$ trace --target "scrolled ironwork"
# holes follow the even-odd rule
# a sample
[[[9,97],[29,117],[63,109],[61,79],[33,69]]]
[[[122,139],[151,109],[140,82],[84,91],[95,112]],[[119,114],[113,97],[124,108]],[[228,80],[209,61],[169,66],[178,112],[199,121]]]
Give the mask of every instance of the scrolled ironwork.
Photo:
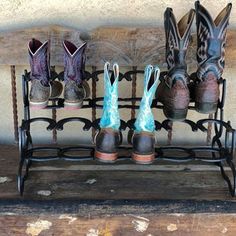
[[[219,81],[222,93],[218,103],[218,109],[214,115],[214,119],[203,119],[196,121],[186,119],[181,123],[190,127],[193,132],[207,132],[207,124],[211,123],[214,124],[213,134],[211,146],[199,147],[189,147],[159,146],[156,144],[155,150],[156,154],[155,161],[164,160],[175,162],[186,162],[196,160],[216,164],[220,169],[223,178],[228,185],[229,191],[235,197],[236,173],[233,158],[235,154],[235,131],[231,126],[230,122],[225,122],[223,118],[226,89],[226,80],[222,79]],[[24,111],[24,118],[19,129],[19,153],[20,159],[18,173],[18,189],[21,195],[24,193],[24,185],[29,173],[31,163],[56,160],[60,159],[68,161],[94,161],[93,152],[94,154],[94,145],[84,145],[64,147],[48,146],[33,147],[33,140],[31,134],[31,124],[39,122],[44,122],[48,123],[47,130],[51,131],[55,129],[63,131],[65,125],[71,122],[78,122],[83,124],[82,130],[86,132],[91,129],[99,130],[99,125],[100,119],[96,119],[94,115],[92,120],[80,117],[70,117],[56,121],[46,117],[42,117],[30,118],[29,97],[29,88],[30,74],[26,70],[22,78],[22,84]],[[119,109],[137,109],[140,107],[136,103],[140,102],[141,97],[119,98]],[[102,109],[102,105],[103,97],[99,97],[93,96],[93,98],[85,99],[82,109],[93,108],[96,116],[96,109]],[[133,136],[135,117],[127,121],[121,120],[120,132],[122,137],[122,132],[128,129],[128,139],[130,145],[132,134]],[[131,159],[130,153],[132,149],[131,145],[118,147],[119,153],[117,162]],[[173,121],[166,119],[163,122],[155,120],[155,131],[164,130],[168,133],[172,128]],[[143,74],[143,70],[138,70],[135,66],[135,69],[124,73],[120,73],[120,80],[124,80],[131,81],[138,74]],[[94,70],[92,73],[88,72],[85,73],[86,80],[91,79],[96,82],[99,80],[99,75],[103,74],[104,70]],[[64,99],[60,98],[53,101],[54,105],[50,105],[45,109],[63,109],[64,105]],[[56,79],[63,80],[63,72],[57,73],[53,67],[51,75],[52,79]],[[152,109],[162,109],[164,105],[159,105],[155,98],[152,104]],[[226,165],[231,169],[232,178],[229,177],[228,173],[225,169]],[[188,109],[194,109],[194,106],[190,104]],[[49,155],[40,155],[40,152],[45,152]],[[95,94],[96,86],[93,85],[94,89],[93,94]],[[70,154],[70,152],[75,152],[79,155]],[[48,151],[55,151],[53,155]],[[175,155],[178,151],[179,155]],[[204,153],[208,154],[205,157]]]

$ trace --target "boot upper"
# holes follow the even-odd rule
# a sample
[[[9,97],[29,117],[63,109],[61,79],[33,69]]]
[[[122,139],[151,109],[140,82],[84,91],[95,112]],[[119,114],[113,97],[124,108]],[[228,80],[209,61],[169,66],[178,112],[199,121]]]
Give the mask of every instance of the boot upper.
[[[40,81],[44,86],[49,86],[49,76],[50,78],[49,69],[49,56],[48,45],[48,41],[47,41],[43,43],[36,39],[32,39],[29,43],[28,48],[29,55],[29,59],[31,70],[30,76],[32,80],[36,79]]]
[[[65,40],[63,43],[64,53],[64,78],[65,86],[64,95],[65,101],[71,103],[75,103],[82,102],[85,98],[89,96],[90,90],[89,92],[89,87],[86,83],[84,79],[85,63],[85,55],[86,43],[83,43],[80,47],[76,47],[73,43],[70,42]]]
[[[85,56],[86,42],[81,45],[80,47],[76,47],[73,43],[70,42],[65,40],[63,43],[64,53],[64,77],[65,85],[68,81],[72,81],[71,80],[76,82],[76,84],[81,84],[84,78],[85,60]]]
[[[110,65],[107,61],[104,66],[104,94],[103,107],[103,111],[102,116],[100,122],[100,127],[103,128],[111,128],[117,130],[119,129],[120,125],[120,117],[118,109],[118,89],[119,69],[118,64],[115,63],[113,66],[113,74],[109,74],[109,69]]]
[[[221,75],[222,75],[225,64],[225,55],[226,33],[232,6],[231,2],[222,10],[214,20],[212,18],[208,11],[201,5],[199,1],[196,1],[195,5],[196,11],[197,38],[197,59],[199,66],[197,72],[197,76],[199,80],[204,80],[209,72],[214,73],[216,78],[216,79],[220,79]]]
[[[153,132],[155,129],[155,124],[153,114],[151,108],[152,103],[159,81],[160,69],[157,67],[153,68],[153,66],[149,65],[145,67],[144,80],[144,90],[142,98],[140,103],[140,107],[138,113],[134,126],[135,126],[135,131],[138,132],[146,131],[147,132]],[[153,73],[153,78],[152,76]]]
[[[168,70],[167,76],[173,79],[180,78],[180,74],[183,79],[186,79],[186,72],[187,68],[186,61],[186,54],[190,38],[190,31],[191,27],[194,17],[195,13],[192,8],[188,13],[184,15],[177,24],[175,17],[171,8],[167,8],[164,14],[164,24],[166,36],[166,59]]]

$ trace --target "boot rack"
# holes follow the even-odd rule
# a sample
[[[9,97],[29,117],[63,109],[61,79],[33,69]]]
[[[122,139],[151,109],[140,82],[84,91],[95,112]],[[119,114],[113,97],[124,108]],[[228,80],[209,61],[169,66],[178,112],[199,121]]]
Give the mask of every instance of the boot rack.
[[[218,108],[212,119],[201,119],[196,122],[187,119],[182,122],[191,128],[192,132],[208,132],[208,126],[210,123],[213,127],[213,133],[210,145],[189,148],[169,145],[161,147],[157,146],[155,149],[156,153],[156,157],[155,161],[164,160],[174,162],[188,162],[194,160],[206,162],[214,164],[218,166],[222,176],[226,182],[231,196],[235,196],[236,184],[236,172],[233,160],[235,149],[235,130],[231,127],[230,122],[224,122],[223,118],[226,89],[226,83],[225,79],[220,79],[221,95],[218,104]],[[30,78],[29,74],[26,70],[22,78],[24,113],[24,118],[19,129],[19,154],[20,158],[18,174],[18,191],[23,195],[25,182],[29,174],[30,167],[33,162],[49,161],[62,159],[68,161],[94,161],[94,145],[84,145],[61,147],[49,145],[50,146],[34,146],[30,128],[32,123],[43,122],[47,123],[47,130],[53,132],[58,131],[62,132],[66,124],[70,122],[79,122],[83,124],[82,131],[99,130],[99,119],[94,119],[90,120],[82,117],[70,117],[56,121],[50,118],[40,117],[31,118],[28,98],[29,92],[29,84]],[[85,99],[82,109],[93,108],[93,115],[96,114],[96,109],[102,109],[102,105],[103,97],[96,97],[96,84],[99,80],[99,75],[103,74],[103,70],[93,70],[92,73],[85,71],[86,80],[92,80],[92,99]],[[119,98],[119,109],[132,109],[132,116],[134,118],[135,110],[140,107],[134,104],[142,99],[137,97],[133,92],[131,98]],[[145,73],[145,71],[134,69],[125,73],[120,73],[120,80],[132,81],[132,88],[136,83],[136,75]],[[130,152],[133,149],[131,145],[119,146],[120,154],[117,161],[131,159]],[[165,119],[162,123],[155,121],[156,131],[163,130],[170,133],[172,121]],[[128,129],[130,135],[133,130],[135,119],[131,119],[127,121],[121,120],[120,132]],[[59,99],[51,100],[46,109],[63,109],[64,100],[60,97]],[[63,78],[63,72],[57,74],[54,69],[51,74],[53,79],[59,79]],[[56,155],[41,156],[36,154],[43,151],[47,154],[48,151],[54,151]],[[164,106],[157,104],[155,98],[152,105],[153,109],[162,109]],[[225,168],[227,165],[231,171],[231,179],[227,174]],[[69,151],[76,151],[79,155],[71,155]],[[176,151],[182,153],[181,157],[177,157],[175,154]],[[194,106],[190,104],[189,109],[193,110]],[[210,154],[205,156],[204,153]]]

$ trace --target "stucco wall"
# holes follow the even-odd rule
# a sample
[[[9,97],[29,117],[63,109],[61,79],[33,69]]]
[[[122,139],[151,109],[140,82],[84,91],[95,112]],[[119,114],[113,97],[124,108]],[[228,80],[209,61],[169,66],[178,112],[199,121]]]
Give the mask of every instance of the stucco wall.
[[[167,6],[172,7],[176,13],[177,19],[181,16],[193,6],[194,1],[168,0],[157,1],[145,0],[125,0],[108,1],[94,0],[89,1],[83,0],[77,0],[65,1],[59,0],[39,1],[33,0],[29,1],[23,0],[2,0],[0,3],[0,31],[6,31],[40,25],[57,24],[72,27],[84,31],[90,30],[100,26],[105,26],[109,25],[116,26],[163,26],[163,12]],[[14,143],[12,112],[11,89],[10,69],[9,66],[0,66],[1,81],[0,88],[0,143]],[[227,78],[227,95],[225,111],[225,120],[231,120],[234,127],[236,127],[236,86],[234,80],[236,68],[225,68],[224,77]],[[66,126],[63,133],[58,132],[58,141],[62,143],[77,143],[81,141],[90,142],[91,133],[82,134],[79,130],[79,126],[74,123],[70,125]],[[174,140],[189,143],[200,141],[204,142],[206,138],[193,135],[187,128],[180,132],[176,129],[173,133]],[[19,115],[19,122],[21,119],[22,113],[21,75],[26,66],[16,66],[17,80],[17,92]],[[201,1],[214,15],[222,9],[228,1],[219,1]],[[62,110],[58,111],[58,118],[62,118],[68,116],[78,116],[91,117],[91,109],[80,111],[66,111]],[[41,131],[42,125],[33,126],[38,141],[43,142],[48,142],[52,139],[49,131]],[[130,82],[122,82],[120,85],[120,96],[127,96],[127,92],[131,95],[131,86]],[[236,28],[236,8],[233,8],[230,23],[230,28]],[[195,120],[206,117],[194,111],[190,111],[189,118]],[[51,116],[50,111],[45,110],[41,111],[34,111],[32,115],[43,116]],[[166,132],[160,132],[156,135],[160,143],[166,142]],[[155,117],[159,120],[163,119],[162,111],[154,111]],[[121,117],[125,120],[130,118],[130,114],[121,110]],[[103,89],[102,81],[98,86],[98,95],[102,95]],[[142,82],[138,83],[138,94],[141,95],[142,91]],[[97,111],[97,118],[102,112]],[[182,124],[175,124],[181,128]],[[120,68],[123,70],[130,68]],[[138,79],[142,81],[142,77]]]
[[[166,7],[172,7],[174,10],[177,18],[178,18],[185,14],[189,9],[194,7],[194,0],[115,0],[72,0],[68,1],[60,0],[49,0],[45,1],[33,0],[0,0],[0,30],[18,29],[31,26],[53,24],[74,27],[81,30],[90,30],[97,27],[106,25],[127,26],[163,26],[163,13]],[[226,0],[217,1],[212,0],[202,0],[201,3],[210,10],[213,15],[215,15],[230,1]],[[233,8],[231,16],[231,28],[236,28],[236,8]]]

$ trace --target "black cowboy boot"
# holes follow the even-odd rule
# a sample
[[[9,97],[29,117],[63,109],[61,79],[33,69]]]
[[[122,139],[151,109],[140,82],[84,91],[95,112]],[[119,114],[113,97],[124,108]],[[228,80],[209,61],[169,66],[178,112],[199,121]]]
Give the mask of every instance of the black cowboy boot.
[[[166,117],[172,120],[183,120],[186,118],[190,99],[189,88],[188,90],[189,77],[187,73],[186,56],[187,49],[189,44],[190,36],[190,31],[191,27],[194,17],[194,10],[192,9],[185,15],[181,19],[177,24],[175,17],[171,8],[167,8],[164,15],[164,24],[166,35],[166,60],[168,68],[167,74],[162,78],[157,90],[157,98],[163,105],[163,111]]]
[[[201,5],[199,1],[195,2],[196,13],[197,35],[197,55],[198,67],[197,72],[191,75],[194,82],[193,91],[193,97],[195,101],[195,107],[197,111],[208,114],[216,112],[219,97],[220,93],[219,88],[219,80],[221,77],[225,65],[225,61],[224,59],[225,55],[226,33],[230,15],[232,4],[230,3],[220,12],[214,21],[208,11]]]

